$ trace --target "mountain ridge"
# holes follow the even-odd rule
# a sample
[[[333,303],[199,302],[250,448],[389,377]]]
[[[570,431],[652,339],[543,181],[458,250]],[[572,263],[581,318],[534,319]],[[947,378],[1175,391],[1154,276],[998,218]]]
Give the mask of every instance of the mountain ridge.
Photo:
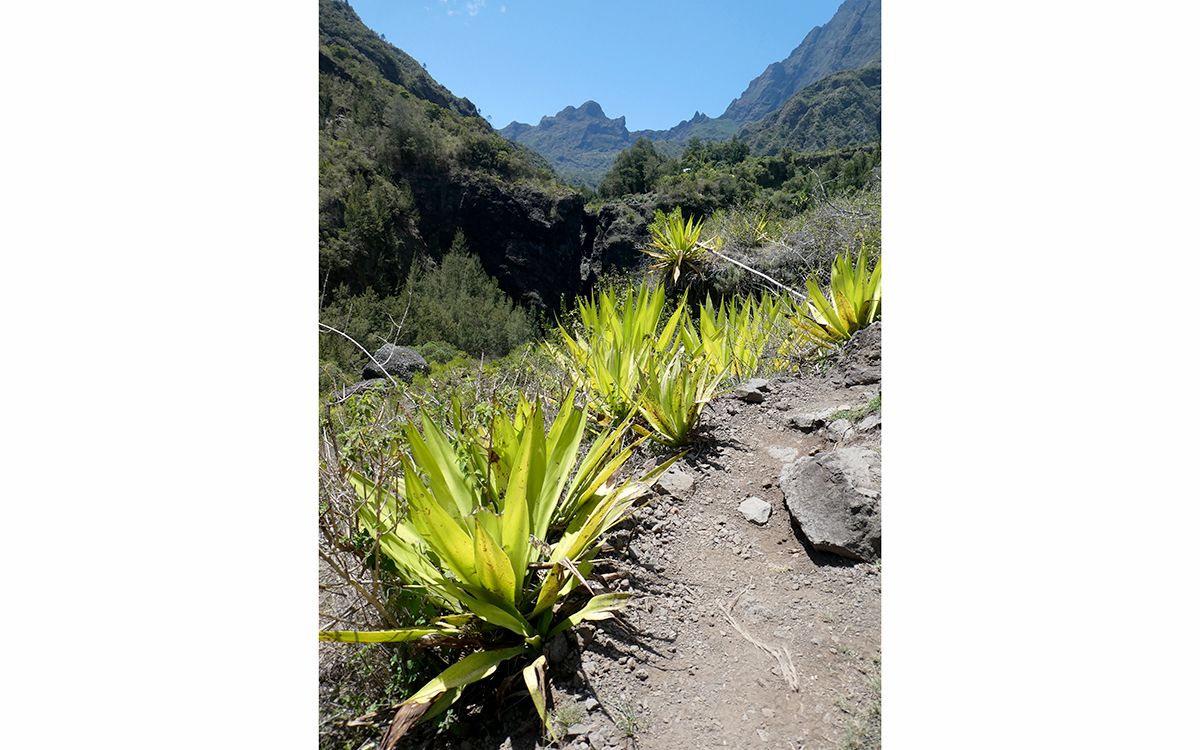
[[[628,131],[624,117],[608,118],[599,104],[590,98],[578,107],[567,106],[554,115],[543,116],[536,125],[515,121],[497,131],[503,137],[536,150],[569,182],[595,188],[620,151],[631,146],[640,138],[648,138],[667,156],[677,156],[692,137],[705,141],[723,140],[736,136],[743,127],[775,111],[806,86],[839,71],[857,69],[881,58],[881,0],[845,0],[828,22],[812,29],[786,59],[769,64],[717,118],[698,112],[669,129]]]

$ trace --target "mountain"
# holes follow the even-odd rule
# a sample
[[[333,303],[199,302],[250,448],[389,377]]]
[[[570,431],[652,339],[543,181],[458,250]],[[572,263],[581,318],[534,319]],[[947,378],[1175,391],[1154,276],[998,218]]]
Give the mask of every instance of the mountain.
[[[586,236],[583,196],[557,181],[545,160],[532,151],[498,136],[469,100],[456,96],[428,75],[419,63],[372,32],[343,0],[320,0],[319,11],[319,266],[324,300],[341,288],[343,295],[374,294],[382,297],[398,294],[415,262],[438,261],[449,251],[458,230],[485,270],[511,298],[530,307],[545,308],[581,290]]]
[[[753,153],[773,155],[786,148],[796,151],[810,151],[877,142],[881,136],[881,65],[875,63],[857,70],[839,72],[806,86],[787,100],[784,104],[761,119],[744,127],[739,135]]]
[[[568,106],[553,116],[543,117],[537,126],[514,122],[497,132],[505,138],[529,147],[540,154],[552,154],[557,155],[550,161],[561,176],[569,181],[573,178],[588,183],[587,176],[598,171],[602,174],[611,165],[614,154],[633,144],[636,139],[626,128],[624,117],[609,119],[599,104],[593,101],[586,101],[578,107]]]
[[[810,84],[839,71],[858,69],[881,58],[881,0],[846,0],[827,24],[812,29],[786,59],[769,65],[719,117],[713,118],[699,112],[668,130],[627,131],[623,117],[609,119],[597,103],[589,100],[579,107],[568,107],[552,117],[543,117],[537,126],[515,122],[498,131],[511,141],[530,147],[548,160],[563,178],[572,183],[596,187],[619,153],[642,137],[649,138],[664,155],[676,157],[691,138],[715,142],[733,137],[746,125],[767,116]]]
[[[798,47],[785,60],[770,64],[764,72],[752,81],[744,92],[727,107],[721,118],[743,123],[759,120],[779,107],[805,86],[839,71],[856,69],[881,59],[881,0],[846,0],[828,23],[811,30]]]

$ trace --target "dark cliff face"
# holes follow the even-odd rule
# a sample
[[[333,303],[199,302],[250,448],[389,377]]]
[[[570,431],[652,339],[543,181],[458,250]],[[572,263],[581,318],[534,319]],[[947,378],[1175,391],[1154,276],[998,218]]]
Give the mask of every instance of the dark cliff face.
[[[584,200],[576,193],[557,196],[518,186],[513,188],[489,179],[473,178],[462,183],[458,215],[459,222],[470,246],[476,248],[486,270],[497,279],[502,289],[523,305],[543,309],[556,309],[564,296],[572,298],[584,289],[579,267],[584,253]]]

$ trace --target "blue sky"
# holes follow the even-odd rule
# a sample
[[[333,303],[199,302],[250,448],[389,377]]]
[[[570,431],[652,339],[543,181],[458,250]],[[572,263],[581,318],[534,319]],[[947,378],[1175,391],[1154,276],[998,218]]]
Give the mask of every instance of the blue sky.
[[[769,63],[784,59],[813,27],[829,21],[842,0],[466,0],[351,0],[351,5],[368,26],[424,64],[439,82],[475,103],[497,129],[514,120],[536,124],[540,118],[589,99],[599,102],[609,117],[625,115],[630,130],[669,128],[698,110],[717,117]]]

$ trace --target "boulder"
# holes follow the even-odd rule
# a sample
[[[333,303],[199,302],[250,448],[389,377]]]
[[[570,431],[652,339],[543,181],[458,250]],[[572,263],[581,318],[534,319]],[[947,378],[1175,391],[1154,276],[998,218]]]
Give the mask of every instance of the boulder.
[[[784,467],[780,479],[787,509],[814,548],[856,560],[871,561],[879,559],[881,554],[881,532],[880,457],[876,451],[859,447],[846,447],[809,457],[803,457]]]
[[[851,427],[851,423],[846,418],[840,418],[833,421],[826,426],[826,435],[832,440],[841,440]]]
[[[429,373],[429,366],[423,357],[412,348],[390,344],[384,345],[374,353],[374,361],[369,362],[363,369],[363,378],[367,380],[377,378],[383,378],[389,375],[399,380],[410,382],[416,373]]]
[[[879,412],[875,412],[866,416],[860,421],[856,427],[856,430],[860,433],[864,433],[877,428],[881,427],[881,418]]]

